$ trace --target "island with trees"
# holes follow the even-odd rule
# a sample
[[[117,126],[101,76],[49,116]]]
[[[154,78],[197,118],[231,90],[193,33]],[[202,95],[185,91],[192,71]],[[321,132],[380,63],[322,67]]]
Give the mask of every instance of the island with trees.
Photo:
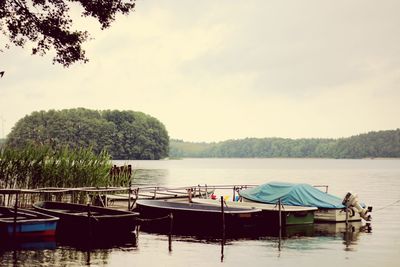
[[[108,152],[113,159],[161,159],[168,156],[169,144],[169,138],[168,133],[164,125],[157,119],[141,112],[109,110],[101,111],[80,108],[72,109],[41,111],[34,112],[19,120],[15,125],[7,137],[5,146],[13,148],[22,148],[32,145],[47,145],[56,150],[66,147],[72,148],[91,148],[95,154],[100,154],[103,150]]]

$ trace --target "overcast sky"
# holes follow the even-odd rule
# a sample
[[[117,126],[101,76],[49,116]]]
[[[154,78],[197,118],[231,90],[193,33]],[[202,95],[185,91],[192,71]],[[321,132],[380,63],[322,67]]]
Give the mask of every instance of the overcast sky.
[[[89,30],[94,39],[84,45],[90,63],[77,64],[67,69],[52,64],[52,57],[31,56],[29,49],[16,48],[0,53],[0,69],[6,72],[0,80],[0,137],[6,135],[17,121],[33,111],[82,107],[101,110],[110,109],[141,111],[157,118],[165,125],[171,137],[188,141],[218,141],[251,137],[280,137],[297,138],[320,137],[345,137],[370,131],[400,128],[400,1],[339,0],[335,1],[267,1],[163,0],[137,0],[136,11],[128,16],[119,16],[110,29],[103,31],[93,21],[79,20],[77,27]]]

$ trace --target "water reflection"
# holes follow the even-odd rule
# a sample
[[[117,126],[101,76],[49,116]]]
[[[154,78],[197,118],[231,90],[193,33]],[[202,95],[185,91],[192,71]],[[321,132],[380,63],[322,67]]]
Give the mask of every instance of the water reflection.
[[[62,237],[41,239],[19,240],[2,240],[0,248],[0,254],[1,266],[40,266],[44,265],[53,266],[60,266],[85,265],[89,266],[93,265],[104,265],[108,263],[109,256],[114,249],[123,250],[131,250],[137,248],[137,242],[136,233],[131,234],[122,238],[114,239],[94,238],[89,240],[83,239]]]
[[[55,249],[56,247],[56,241],[55,237],[50,236],[50,237],[35,238],[25,239],[19,239],[15,240],[9,239],[1,239],[0,247],[0,251],[15,250],[36,250]]]
[[[169,173],[167,169],[135,169],[133,172],[133,183],[136,184],[144,184],[148,185],[152,184],[161,185],[165,185],[166,183],[166,177],[168,177]]]
[[[299,250],[314,250],[324,246],[331,241],[342,240],[343,250],[348,251],[355,251],[360,241],[361,234],[372,232],[369,224],[364,225],[360,222],[352,222],[347,225],[343,223],[331,224],[327,223],[306,225],[290,226],[281,229],[281,231],[270,231],[261,235],[245,237],[227,237],[227,239],[222,241],[220,236],[211,237],[207,236],[171,235],[150,234],[143,232],[146,243],[150,238],[157,243],[158,248],[161,241],[166,245],[160,247],[169,254],[172,255],[174,249],[181,247],[173,244],[177,242],[189,244],[196,243],[213,244],[219,246],[221,262],[230,261],[231,254],[225,254],[231,246],[239,243],[254,242],[264,242],[277,252],[278,257],[285,251],[294,249]],[[89,266],[96,265],[107,265],[110,261],[110,256],[116,251],[138,251],[139,243],[141,236],[140,231],[123,239],[111,240],[98,239],[84,240],[63,238],[42,240],[29,240],[22,242],[3,242],[0,247],[1,266],[38,266],[43,265],[58,266],[85,265]],[[147,243],[143,246],[149,246]],[[151,250],[155,249],[151,246]]]
[[[283,227],[282,229],[276,228],[268,228],[261,231],[260,229],[254,232],[246,232],[246,235],[241,234],[233,235],[227,235],[224,241],[222,233],[215,235],[191,234],[193,235],[181,234],[169,235],[164,231],[164,236],[168,236],[168,240],[169,244],[168,248],[171,253],[172,250],[172,242],[212,243],[216,244],[220,243],[221,249],[221,263],[225,258],[224,254],[225,250],[224,247],[233,243],[244,242],[247,240],[257,240],[275,244],[273,247],[279,252],[289,249],[304,250],[313,250],[322,248],[331,241],[342,240],[343,248],[346,251],[356,251],[361,235],[373,232],[370,223],[364,224],[360,220],[359,222],[343,223],[319,223],[304,225],[294,225]],[[143,232],[154,233],[153,231],[149,231],[147,227]],[[163,234],[157,231],[158,237]]]

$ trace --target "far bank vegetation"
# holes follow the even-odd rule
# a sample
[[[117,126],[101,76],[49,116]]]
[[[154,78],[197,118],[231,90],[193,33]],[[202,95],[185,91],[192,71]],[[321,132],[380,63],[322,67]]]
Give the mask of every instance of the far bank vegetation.
[[[400,129],[392,130],[373,132],[358,135],[347,138],[333,139],[296,139],[274,138],[249,138],[238,140],[231,140],[214,143],[201,143],[187,142],[180,140],[170,140],[170,157],[182,158],[188,157],[227,158],[333,158],[400,158]]]

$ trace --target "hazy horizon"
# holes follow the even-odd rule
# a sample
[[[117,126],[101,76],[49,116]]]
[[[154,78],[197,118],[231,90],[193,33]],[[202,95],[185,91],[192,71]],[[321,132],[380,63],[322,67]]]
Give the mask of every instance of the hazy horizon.
[[[114,109],[140,111],[159,119],[165,126],[171,138],[194,142],[216,142],[233,139],[277,137],[297,139],[304,138],[341,138],[374,131],[399,129],[400,107],[400,33],[400,2],[395,0],[373,1],[337,1],[333,2],[312,0],[300,1],[198,1],[136,1],[135,12],[127,16],[118,16],[110,29],[102,31],[93,19],[78,18],[76,25],[78,29],[87,29],[94,39],[83,45],[90,62],[86,64],[75,64],[68,69],[52,64],[52,54],[42,57],[30,55],[29,44],[25,49],[13,48],[0,53],[0,71],[6,71],[0,82],[0,138],[5,137],[17,121],[34,111],[83,107],[98,110]]]

